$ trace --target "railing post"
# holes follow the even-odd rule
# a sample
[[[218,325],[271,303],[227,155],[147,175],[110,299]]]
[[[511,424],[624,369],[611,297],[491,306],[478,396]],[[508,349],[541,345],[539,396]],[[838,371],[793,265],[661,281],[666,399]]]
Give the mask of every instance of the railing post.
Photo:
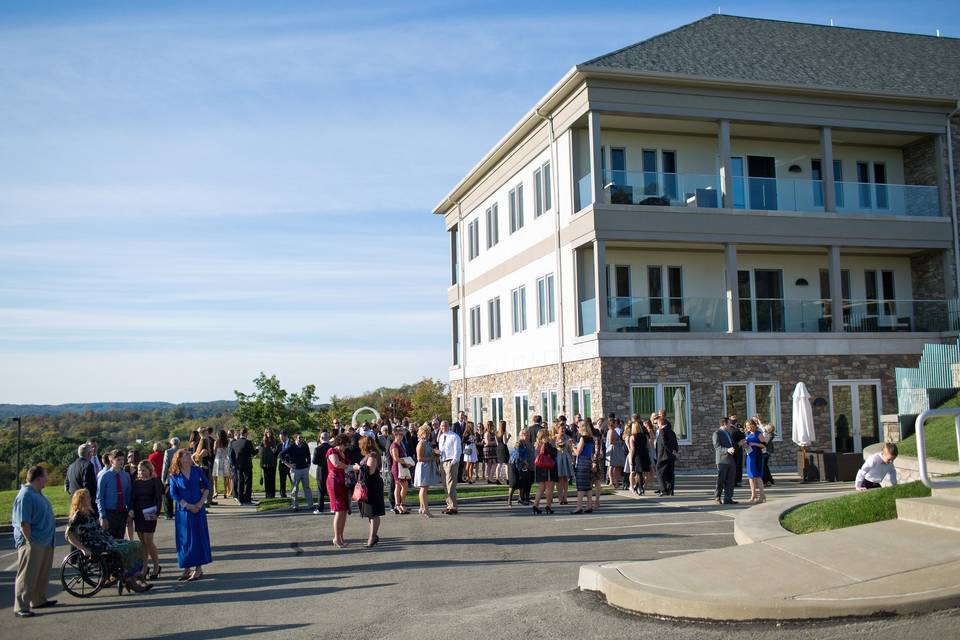
[[[823,127],[821,130],[821,173],[823,192],[824,210],[827,212],[836,212],[836,189],[833,162],[832,139],[832,131],[830,127]]]
[[[933,416],[953,416],[958,448],[958,462],[960,462],[960,408],[927,410],[916,417],[915,430],[917,445],[917,453],[920,478],[924,485],[931,489],[960,487],[960,480],[955,479],[949,480],[941,479],[935,482],[930,478],[927,466],[924,427],[926,420]]]

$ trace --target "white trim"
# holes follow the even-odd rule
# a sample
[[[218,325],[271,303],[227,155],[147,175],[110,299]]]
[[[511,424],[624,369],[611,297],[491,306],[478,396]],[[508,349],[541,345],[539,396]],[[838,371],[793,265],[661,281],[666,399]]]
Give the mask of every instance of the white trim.
[[[782,418],[783,414],[780,383],[773,380],[755,380],[751,381],[736,381],[724,382],[722,386],[723,390],[723,395],[724,417],[729,416],[730,412],[727,402],[727,386],[747,386],[747,402],[746,411],[747,415],[740,417],[745,420],[755,415],[759,415],[756,409],[756,385],[770,385],[774,386],[774,393],[777,404],[777,416],[771,418],[775,427],[775,436],[774,441],[782,441],[783,437],[783,429]]]
[[[502,394],[491,394],[490,399],[490,420],[494,422],[495,429],[499,429],[499,422],[504,419],[504,398]],[[500,403],[500,410],[498,415],[495,409],[495,404],[498,399]]]
[[[836,425],[834,413],[833,392],[835,386],[846,386],[851,388],[851,423],[850,428],[853,439],[852,448],[854,449],[853,453],[863,452],[860,415],[859,392],[859,386],[875,386],[877,391],[877,401],[878,421],[877,428],[878,442],[883,442],[882,423],[879,422],[879,417],[882,413],[882,385],[880,379],[830,379],[829,384],[829,401],[831,436],[831,450],[836,453]]]
[[[687,435],[684,439],[677,433],[678,443],[686,445],[692,444],[692,435],[693,431],[692,418],[692,402],[689,382],[678,382],[667,381],[663,382],[631,382],[629,386],[630,415],[637,413],[635,406],[634,408],[633,391],[636,388],[654,388],[654,399],[656,410],[665,409],[664,387],[668,386],[673,387],[684,387],[685,391],[686,403],[685,409],[687,430]]]

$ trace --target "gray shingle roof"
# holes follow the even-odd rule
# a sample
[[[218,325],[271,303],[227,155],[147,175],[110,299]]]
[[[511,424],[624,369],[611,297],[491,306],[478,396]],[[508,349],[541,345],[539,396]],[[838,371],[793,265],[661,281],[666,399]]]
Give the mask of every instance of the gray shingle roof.
[[[716,14],[586,62],[586,66],[715,78],[929,97],[960,97],[960,39],[776,21]]]

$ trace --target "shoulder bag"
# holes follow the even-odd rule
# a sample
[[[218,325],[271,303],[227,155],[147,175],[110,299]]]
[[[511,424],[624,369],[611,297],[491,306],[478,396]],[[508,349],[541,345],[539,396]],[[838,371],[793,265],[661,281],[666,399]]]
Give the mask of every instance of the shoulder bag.
[[[556,463],[555,459],[546,454],[545,449],[546,445],[544,443],[541,447],[540,452],[534,462],[535,467],[543,469],[553,469]]]

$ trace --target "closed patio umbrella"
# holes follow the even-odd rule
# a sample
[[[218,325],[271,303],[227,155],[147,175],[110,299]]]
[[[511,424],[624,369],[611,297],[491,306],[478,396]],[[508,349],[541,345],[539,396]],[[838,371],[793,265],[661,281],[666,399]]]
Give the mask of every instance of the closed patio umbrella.
[[[683,439],[686,430],[686,426],[685,422],[686,418],[686,414],[684,404],[684,398],[683,389],[678,387],[673,397],[673,403],[675,415],[675,419],[674,430],[677,435],[677,437]]]
[[[806,453],[805,448],[813,443],[815,438],[812,410],[809,393],[803,382],[799,382],[796,386],[792,396],[792,439],[801,449],[801,480],[805,480]]]

